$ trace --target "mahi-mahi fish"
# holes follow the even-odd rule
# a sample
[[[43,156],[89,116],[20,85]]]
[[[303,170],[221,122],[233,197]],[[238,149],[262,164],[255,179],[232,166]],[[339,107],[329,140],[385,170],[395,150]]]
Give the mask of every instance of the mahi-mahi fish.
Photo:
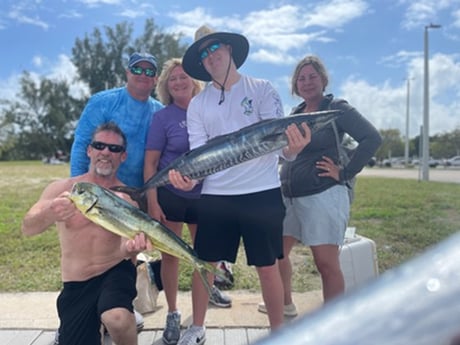
[[[168,176],[169,170],[175,170],[192,179],[201,180],[207,176],[236,165],[262,156],[280,149],[288,145],[288,140],[285,132],[288,126],[292,124],[299,126],[305,122],[313,133],[323,128],[337,118],[341,111],[337,110],[297,114],[280,118],[263,120],[230,133],[212,138],[205,144],[189,151],[181,155],[167,166],[148,179],[142,187],[138,188],[126,186],[115,186],[110,189],[126,193],[136,200],[150,188],[160,187],[170,183]]]
[[[162,252],[167,253],[192,264],[199,273],[209,293],[212,291],[206,278],[206,270],[225,279],[226,279],[222,272],[211,264],[204,261],[198,258],[196,252],[183,240],[168,228],[139,209],[109,190],[93,183],[85,182],[76,182],[72,188],[69,198],[86,218],[105,229],[118,235],[132,240],[138,233],[142,232],[148,237],[155,248]]]

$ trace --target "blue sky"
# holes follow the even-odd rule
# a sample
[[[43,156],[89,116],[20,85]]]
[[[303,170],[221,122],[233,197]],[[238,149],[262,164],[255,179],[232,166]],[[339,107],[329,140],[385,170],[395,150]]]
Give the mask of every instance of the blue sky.
[[[240,72],[270,80],[280,93],[287,113],[299,100],[290,94],[290,78],[296,63],[307,54],[318,54],[325,63],[330,74],[329,92],[350,102],[379,129],[397,128],[406,135],[407,87],[409,78],[410,138],[420,133],[420,127],[423,123],[423,86],[424,34],[425,26],[431,23],[443,25],[438,29],[429,29],[430,102],[430,136],[460,128],[460,0],[314,0],[244,0],[221,1],[171,0],[167,1],[143,0],[2,0],[0,6],[0,67],[0,98],[12,98],[18,89],[18,78],[25,69],[35,75],[56,78],[70,78],[76,73],[69,59],[76,38],[82,38],[96,27],[112,26],[123,21],[133,22],[135,36],[141,34],[146,18],[154,18],[156,24],[164,31],[184,34],[184,43],[191,43],[196,29],[205,23],[220,31],[230,31],[244,34],[250,41],[250,55]],[[74,85],[76,91],[83,85]]]

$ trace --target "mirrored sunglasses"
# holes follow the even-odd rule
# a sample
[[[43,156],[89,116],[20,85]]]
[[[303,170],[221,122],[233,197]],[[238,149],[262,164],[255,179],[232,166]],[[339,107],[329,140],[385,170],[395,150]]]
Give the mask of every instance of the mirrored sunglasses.
[[[154,77],[156,73],[156,70],[152,68],[143,68],[139,66],[134,66],[130,68],[130,72],[135,75],[140,75],[143,73],[148,77]]]
[[[209,55],[210,53],[214,53],[215,51],[221,47],[222,43],[220,42],[212,42],[201,50],[199,52],[199,56],[201,60],[202,60],[206,59]]]
[[[125,152],[125,147],[121,145],[104,143],[105,142],[94,141],[89,145],[95,149],[101,151],[105,149],[106,148],[108,148],[110,152],[115,153]]]

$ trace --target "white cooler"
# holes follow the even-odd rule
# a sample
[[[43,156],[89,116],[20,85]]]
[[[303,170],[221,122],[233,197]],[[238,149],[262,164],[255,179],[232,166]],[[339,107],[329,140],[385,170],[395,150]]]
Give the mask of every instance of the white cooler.
[[[363,284],[369,280],[378,276],[378,262],[375,242],[368,238],[358,235],[354,235],[354,228],[348,228],[345,238],[344,245],[341,247],[339,256],[341,268],[345,279],[345,290],[349,291],[354,288]]]

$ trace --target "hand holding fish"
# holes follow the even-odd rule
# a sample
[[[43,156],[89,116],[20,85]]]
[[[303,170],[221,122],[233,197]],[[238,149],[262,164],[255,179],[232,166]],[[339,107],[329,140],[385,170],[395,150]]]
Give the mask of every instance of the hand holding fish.
[[[198,181],[189,178],[189,177],[181,175],[181,173],[173,169],[168,172],[169,179],[171,183],[175,188],[180,189],[185,191],[189,191],[193,189],[196,185]]]
[[[67,190],[59,195],[55,198],[51,200],[50,205],[50,209],[54,215],[56,221],[65,221],[72,217],[77,211],[77,209],[72,201],[68,197],[70,194]]]
[[[151,242],[146,236],[143,232],[136,234],[135,237],[124,242],[124,248],[128,254],[129,255],[136,255],[141,252],[147,250],[145,251],[149,251],[153,250],[153,246]]]
[[[296,155],[302,151],[306,145],[310,144],[311,138],[311,131],[308,125],[304,121],[301,125],[301,129],[300,130],[296,124],[292,124],[288,126],[285,132],[288,139],[288,145],[283,150],[283,155],[288,159],[295,159]]]

